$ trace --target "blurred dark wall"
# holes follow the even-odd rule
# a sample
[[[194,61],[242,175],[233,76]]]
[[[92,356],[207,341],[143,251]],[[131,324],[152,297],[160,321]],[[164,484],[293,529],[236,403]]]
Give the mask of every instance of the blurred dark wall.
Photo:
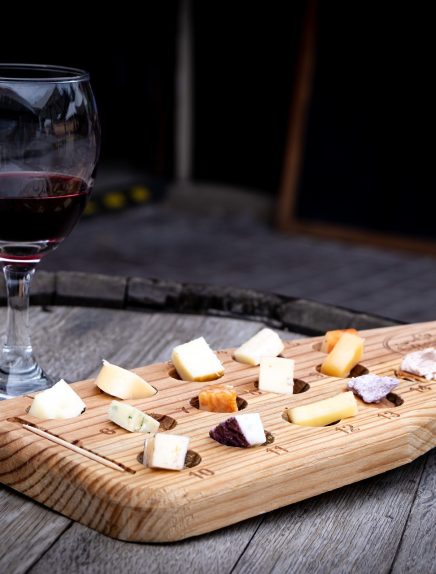
[[[436,207],[434,158],[435,154],[435,92],[433,80],[436,42],[429,5],[364,2],[319,2],[316,74],[307,127],[299,192],[298,211],[302,217],[425,236],[436,236],[434,213]],[[192,19],[194,54],[194,140],[193,179],[250,187],[273,195],[279,187],[304,9],[308,2],[212,1],[192,0]],[[127,160],[133,165],[168,179],[174,177],[175,71],[177,52],[178,1],[143,2],[141,18],[133,6],[127,3],[93,21],[85,13],[64,17],[45,8],[26,19],[23,9],[2,8],[2,32],[0,36],[0,60],[59,63],[90,69],[102,121],[102,161]]]
[[[302,24],[302,17],[306,1],[283,2],[235,1],[206,2],[195,0],[193,4],[194,60],[195,79],[194,176],[199,179],[240,185],[272,193],[276,192],[279,182],[288,123],[288,114],[295,72],[295,65]]]
[[[299,194],[299,214],[310,218],[379,230],[399,232],[422,237],[429,236],[436,237],[435,211],[436,207],[435,137],[436,129],[434,73],[436,45],[434,24],[429,5],[378,3],[325,3],[319,2],[317,68],[307,132],[303,171]]]
[[[0,35],[0,62],[47,63],[79,67],[89,71],[98,106],[102,128],[101,162],[125,161],[154,175],[172,176],[173,171],[174,153],[173,149],[174,113],[174,75],[176,51],[177,0],[165,0],[161,2],[142,2],[141,17],[131,3],[122,4],[113,13],[109,8],[95,19],[87,14],[85,5],[74,7],[78,14],[68,12],[74,9],[67,5],[51,10],[46,6],[36,9],[27,18],[25,8],[2,7],[2,31]]]

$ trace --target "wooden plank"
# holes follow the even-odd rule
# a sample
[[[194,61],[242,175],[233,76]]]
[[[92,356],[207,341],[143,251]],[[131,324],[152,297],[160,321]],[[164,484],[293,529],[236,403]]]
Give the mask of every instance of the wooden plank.
[[[261,325],[239,320],[159,314],[139,314],[128,312],[89,309],[53,307],[45,311],[35,308],[31,308],[31,323],[33,334],[34,349],[42,365],[56,378],[64,377],[70,380],[91,376],[97,369],[102,356],[117,363],[138,366],[143,363],[166,359],[169,351],[176,342],[193,337],[201,331],[217,346],[230,339],[234,345],[242,338],[248,337],[259,329]],[[0,571],[18,573],[23,572],[44,553],[65,530],[71,524],[70,520],[4,487],[1,487],[0,519],[2,526],[0,533]],[[4,332],[6,310],[0,308],[0,336]],[[115,542],[96,533],[96,541],[106,540],[110,548]],[[86,537],[93,531],[81,526],[80,537]],[[56,572],[63,568],[61,559],[51,571]],[[248,529],[242,544],[252,536],[252,529]],[[216,547],[214,557],[219,561],[219,551]],[[135,545],[130,545],[129,557],[134,548],[140,549]],[[228,539],[233,539],[231,530]],[[83,557],[83,549],[80,545],[80,551]],[[213,540],[210,547],[216,546]]]
[[[186,573],[196,573],[223,574],[231,572],[241,553],[249,543],[262,518],[254,518],[228,528],[185,541],[168,544],[139,544],[111,539],[76,523],[59,539],[35,565],[30,571],[33,574],[55,574],[67,571],[89,573],[122,572],[126,571],[130,574],[159,574],[175,572]]]
[[[47,548],[51,546],[56,540],[71,524],[71,520],[47,509],[5,487],[1,487],[0,494],[0,519],[1,523],[0,542],[0,572],[17,574],[24,572],[43,555]]]
[[[407,522],[409,510],[417,489],[424,464],[424,456],[411,464],[379,476],[291,506],[267,515],[252,540],[233,572],[238,573],[292,572],[296,574],[311,572],[315,574],[351,572],[355,574],[372,573],[382,574],[390,572],[399,540]],[[401,569],[397,572],[428,572],[433,557],[430,552],[422,560],[423,570]]]
[[[393,574],[400,574],[406,572],[423,572],[430,574],[434,574],[436,570],[435,550],[436,546],[436,532],[435,528],[436,516],[435,498],[436,486],[436,451],[432,450],[427,457],[423,474],[401,542],[392,570]]]
[[[283,420],[282,414],[286,406],[305,404],[342,392],[346,388],[344,380],[321,375],[315,368],[326,356],[319,351],[319,338],[287,342],[283,354],[296,360],[296,376],[310,384],[309,391],[291,397],[260,392],[255,388],[259,370],[233,361],[231,350],[218,352],[226,371],[220,382],[233,384],[241,396],[248,401],[247,412],[259,412],[266,428],[275,438],[275,444],[251,449],[233,449],[224,447],[209,438],[208,431],[225,417],[218,413],[200,412],[189,404],[202,385],[173,379],[168,362],[138,368],[137,372],[158,389],[156,397],[130,402],[142,410],[172,416],[177,423],[177,433],[191,436],[190,448],[201,455],[202,461],[198,469],[176,473],[146,469],[136,460],[143,447],[143,438],[136,433],[128,433],[107,421],[107,409],[111,398],[101,394],[92,380],[75,384],[76,389],[87,402],[87,411],[77,419],[42,421],[26,415],[22,399],[18,399],[14,417],[19,417],[18,422],[10,419],[14,401],[9,401],[8,412],[0,410],[1,427],[0,442],[4,468],[0,475],[0,480],[33,498],[72,518],[113,537],[136,541],[170,541],[200,534],[244,519],[383,472],[409,462],[436,445],[436,382],[427,382],[423,387],[404,379],[396,391],[404,403],[369,405],[359,402],[359,413],[351,420],[345,420],[336,426],[316,428],[298,427]],[[384,328],[361,332],[365,339],[364,366],[372,372],[391,374],[398,368],[404,349],[425,345],[436,338],[436,322],[423,324]],[[19,421],[28,422],[71,442],[80,441],[80,446],[125,467],[129,472],[116,472],[23,429]],[[214,336],[222,340],[223,333],[216,333],[208,338],[214,347]],[[174,329],[171,344],[165,356],[169,358],[174,342]]]

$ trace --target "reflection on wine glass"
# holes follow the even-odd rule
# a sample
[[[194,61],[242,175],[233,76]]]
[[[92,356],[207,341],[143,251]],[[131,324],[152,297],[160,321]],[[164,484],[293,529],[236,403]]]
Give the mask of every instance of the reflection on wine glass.
[[[92,186],[99,149],[100,131],[95,103],[87,73],[80,70],[53,66],[0,64],[0,260],[5,275],[8,298],[8,313],[5,344],[0,352],[0,399],[37,391],[48,387],[53,383],[35,361],[30,341],[28,319],[29,287],[31,279],[41,258],[56,247],[69,235],[83,211]]]

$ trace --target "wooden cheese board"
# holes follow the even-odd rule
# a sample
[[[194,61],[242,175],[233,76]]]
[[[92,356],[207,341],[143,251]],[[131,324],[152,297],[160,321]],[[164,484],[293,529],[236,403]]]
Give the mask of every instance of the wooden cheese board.
[[[73,385],[88,407],[80,417],[66,420],[39,420],[27,414],[32,395],[0,402],[0,482],[51,508],[104,534],[123,540],[149,542],[167,542],[198,535],[386,471],[409,462],[436,446],[436,382],[402,374],[400,386],[381,403],[368,405],[360,401],[358,415],[321,428],[300,427],[289,423],[284,416],[284,408],[314,402],[346,390],[346,380],[323,376],[317,369],[325,356],[320,350],[320,337],[288,341],[282,354],[296,360],[296,394],[289,396],[258,392],[258,368],[234,362],[231,349],[217,352],[226,369],[220,382],[231,384],[239,391],[241,412],[259,412],[269,438],[264,446],[244,449],[223,446],[209,438],[209,430],[231,415],[198,411],[195,398],[204,384],[180,381],[170,363],[153,364],[135,370],[159,391],[154,397],[127,402],[150,414],[160,415],[162,431],[191,436],[187,466],[182,472],[148,469],[140,463],[144,438],[140,433],[129,433],[110,422],[106,414],[112,397],[100,392],[92,380],[78,382]],[[402,356],[414,350],[436,346],[436,322],[360,331],[366,342],[364,356],[354,375],[368,371],[381,375],[394,375],[399,369]],[[65,441],[62,445],[34,433],[32,429],[45,431]]]

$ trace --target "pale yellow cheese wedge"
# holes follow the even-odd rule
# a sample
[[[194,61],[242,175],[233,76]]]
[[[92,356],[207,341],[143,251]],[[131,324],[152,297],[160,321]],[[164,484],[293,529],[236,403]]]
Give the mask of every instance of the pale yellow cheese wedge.
[[[259,379],[259,390],[269,392],[281,394],[293,394],[294,380],[293,380],[295,360],[279,357],[264,357],[260,360]]]
[[[238,348],[234,352],[233,356],[236,361],[254,366],[259,365],[262,357],[275,357],[281,353],[284,349],[284,345],[277,333],[268,328],[264,328]]]
[[[61,379],[52,387],[37,394],[33,400],[29,412],[30,415],[43,419],[65,419],[77,417],[85,410],[86,406],[84,402],[68,383]]]
[[[302,426],[312,426],[316,427],[328,425],[341,419],[351,417],[357,414],[358,410],[356,399],[352,391],[348,391],[327,399],[323,400],[306,405],[287,409],[287,415],[290,422]]]
[[[149,397],[157,393],[156,389],[136,374],[128,370],[103,360],[103,365],[95,381],[97,386],[106,393],[121,399],[140,399]]]
[[[350,333],[344,333],[331,351],[327,356],[321,366],[321,373],[331,376],[340,377],[346,377],[354,366],[359,362],[363,355],[364,341],[361,337]]]
[[[172,362],[182,380],[198,382],[204,382],[214,380],[220,377],[224,374],[224,367],[214,352],[209,346],[204,338],[200,337],[187,343],[176,346],[173,351],[171,357]]]

